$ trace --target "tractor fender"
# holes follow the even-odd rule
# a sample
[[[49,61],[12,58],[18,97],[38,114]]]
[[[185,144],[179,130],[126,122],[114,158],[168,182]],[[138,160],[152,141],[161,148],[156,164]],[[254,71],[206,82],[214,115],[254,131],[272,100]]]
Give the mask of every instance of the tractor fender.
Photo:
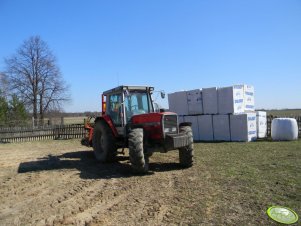
[[[117,137],[118,135],[118,133],[115,126],[114,125],[112,119],[109,117],[111,116],[105,115],[98,117],[95,119],[95,124],[98,121],[102,120],[106,122],[107,124],[111,129],[114,136]]]

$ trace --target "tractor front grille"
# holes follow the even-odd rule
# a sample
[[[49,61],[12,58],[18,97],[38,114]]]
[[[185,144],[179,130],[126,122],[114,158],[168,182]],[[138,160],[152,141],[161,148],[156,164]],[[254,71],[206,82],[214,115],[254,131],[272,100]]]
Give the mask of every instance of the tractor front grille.
[[[177,115],[173,115],[175,114],[171,115],[163,115],[163,128],[164,134],[174,134],[178,133],[178,128]]]

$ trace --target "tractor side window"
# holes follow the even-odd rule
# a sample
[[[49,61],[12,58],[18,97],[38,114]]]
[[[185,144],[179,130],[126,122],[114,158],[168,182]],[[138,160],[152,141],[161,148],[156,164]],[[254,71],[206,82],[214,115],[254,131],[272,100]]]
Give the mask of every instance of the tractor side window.
[[[121,104],[122,103],[121,98],[121,94],[112,94],[114,95],[110,95],[109,98],[107,109],[107,114],[110,115],[111,118],[116,126],[121,125],[121,115],[122,111]]]
[[[139,105],[142,107],[140,108],[144,110],[144,111],[148,113],[149,111],[148,96],[144,94],[142,95],[141,96],[139,100],[141,101],[139,101],[140,103]]]

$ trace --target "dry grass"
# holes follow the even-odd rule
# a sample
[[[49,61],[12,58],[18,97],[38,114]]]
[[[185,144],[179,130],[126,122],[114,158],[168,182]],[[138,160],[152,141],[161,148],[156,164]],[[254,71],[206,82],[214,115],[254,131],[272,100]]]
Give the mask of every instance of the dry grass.
[[[301,116],[301,109],[286,109],[282,110],[267,110],[267,114],[270,115],[281,117],[292,117]]]
[[[88,117],[64,117],[64,124],[84,124],[84,120]]]

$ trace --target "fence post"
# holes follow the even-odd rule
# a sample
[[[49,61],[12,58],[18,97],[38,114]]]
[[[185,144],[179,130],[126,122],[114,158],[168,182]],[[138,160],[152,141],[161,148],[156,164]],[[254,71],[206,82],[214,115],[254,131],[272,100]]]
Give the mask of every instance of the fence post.
[[[61,117],[61,125],[64,125],[64,117]]]

